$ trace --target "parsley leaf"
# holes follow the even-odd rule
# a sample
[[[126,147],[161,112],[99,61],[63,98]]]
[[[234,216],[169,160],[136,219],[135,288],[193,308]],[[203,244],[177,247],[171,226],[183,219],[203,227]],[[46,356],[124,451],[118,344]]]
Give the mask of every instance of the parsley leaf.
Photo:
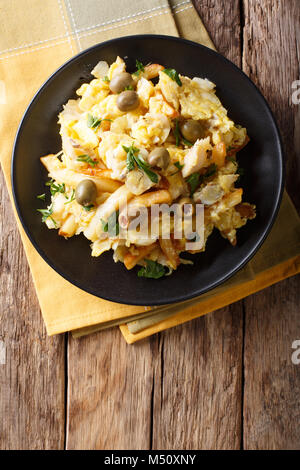
[[[91,204],[87,206],[82,206],[84,210],[88,212],[89,211],[93,208],[95,207],[93,206],[95,205]],[[71,202],[70,200],[69,202]]]
[[[184,166],[185,165],[181,165],[179,161],[178,161],[174,163],[174,167],[175,165],[178,169],[179,170],[175,172],[170,175],[171,176],[175,175],[176,174],[180,171],[181,171]]]
[[[194,173],[190,175],[186,180],[190,187],[191,193],[191,195],[193,195],[200,183],[200,174],[198,173]]]
[[[88,114],[87,119],[87,126],[90,128],[97,128],[101,123],[102,122],[101,119],[98,118],[93,116],[90,114]]]
[[[97,163],[97,161],[92,159],[89,155],[85,154],[84,154],[82,155],[81,155],[77,157],[77,161],[82,162],[88,163],[90,165],[94,167]]]
[[[190,147],[194,146],[193,145],[193,143],[183,137],[181,137],[182,142],[187,146]]]
[[[88,114],[87,119],[87,125],[89,128],[96,129],[102,122],[103,121],[110,121],[111,123],[111,119],[100,119],[96,117],[94,117],[90,114]]]
[[[50,189],[51,195],[54,195],[59,192],[60,193],[64,194],[65,192],[65,185],[64,183],[60,184],[56,184],[52,178],[50,181],[46,182],[46,186],[50,186]]]
[[[126,153],[127,151],[127,158],[126,165],[128,170],[131,171],[135,168],[135,165],[145,173],[152,182],[157,183],[158,183],[158,175],[149,168],[151,168],[149,164],[139,155],[138,156],[139,149],[135,148],[133,144],[130,147],[122,146],[125,151]]]
[[[138,272],[138,277],[144,277],[149,278],[158,279],[164,276],[166,272],[164,266],[159,263],[158,262],[147,259],[143,260],[146,262],[146,266],[141,268]]]
[[[185,145],[190,147],[193,146],[193,143],[184,138],[180,131],[178,118],[175,121],[175,126],[173,130],[175,138],[175,142],[177,147],[180,145],[180,141],[182,141]]]
[[[135,148],[133,144],[129,147],[127,147],[123,145],[122,146],[124,150],[127,154],[126,166],[129,171],[133,170],[135,167],[135,156],[139,151],[139,149]]]
[[[104,82],[109,83],[110,81],[108,77],[109,76],[104,76],[102,79]]]
[[[213,162],[207,169],[206,173],[202,174],[196,173],[191,174],[186,180],[190,187],[191,191],[191,195],[193,195],[198,186],[204,182],[205,180],[215,174],[217,170],[217,166]]]
[[[138,60],[136,60],[136,65],[137,71],[132,74],[138,77],[141,72],[144,72],[144,65]]]
[[[138,156],[134,158],[136,162],[138,167],[142,170],[143,170],[150,180],[154,183],[158,183],[159,178],[158,177],[157,173],[153,172],[150,168],[150,165],[144,161],[144,159],[140,156]]]
[[[75,191],[73,188],[72,193],[70,197],[64,204],[69,204],[71,202],[75,200]]]
[[[210,165],[207,169],[206,173],[203,175],[202,175],[204,179],[206,179],[215,174],[217,170],[217,165],[213,163],[213,164]]]
[[[124,90],[124,91],[127,90],[133,90],[134,89],[132,85],[129,85],[125,87]]]
[[[174,69],[165,69],[162,71],[166,74],[174,81],[180,86],[182,86],[182,83],[176,70]]]
[[[44,222],[50,217],[56,228],[57,226],[56,222],[51,216],[53,213],[53,204],[52,204],[46,209],[38,209],[36,210],[42,214],[42,222]]]
[[[175,123],[174,134],[176,142],[176,143],[177,148],[180,144],[181,136],[179,128],[179,122],[177,118],[175,121]]]
[[[178,161],[173,164],[180,170],[185,166],[183,165],[181,165],[179,161]]]
[[[45,193],[44,193],[40,195],[37,195],[37,199],[40,199],[45,201]]]
[[[199,185],[203,183],[208,178],[215,174],[217,170],[217,165],[213,163],[207,169],[206,173],[202,174],[198,173],[194,173],[189,176],[186,180],[190,187],[191,191],[191,196],[193,195]]]
[[[104,232],[108,232],[109,236],[112,237],[119,235],[119,228],[120,230],[118,218],[119,220],[119,211],[116,211],[111,214],[106,222],[102,219],[101,218],[102,227]]]

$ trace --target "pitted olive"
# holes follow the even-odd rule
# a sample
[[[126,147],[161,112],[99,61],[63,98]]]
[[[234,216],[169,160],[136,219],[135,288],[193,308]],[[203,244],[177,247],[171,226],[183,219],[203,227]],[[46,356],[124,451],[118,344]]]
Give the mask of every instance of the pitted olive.
[[[83,179],[77,186],[75,192],[75,196],[76,200],[80,205],[84,206],[88,206],[94,202],[97,196],[97,188],[95,184],[92,180],[88,179]]]
[[[162,147],[157,147],[159,148],[156,148],[149,154],[148,159],[149,164],[153,167],[157,167],[162,169],[166,169],[169,164],[170,160],[170,156],[168,150]]]
[[[131,90],[125,90],[118,95],[117,101],[117,105],[120,111],[124,112],[131,111],[135,109],[139,106],[139,97],[137,93],[135,91]]]
[[[130,73],[126,72],[122,72],[122,73],[115,75],[111,80],[109,86],[110,90],[114,93],[120,93],[126,89],[124,88],[130,87],[134,88],[135,84],[135,83]]]
[[[204,131],[203,127],[199,121],[196,121],[191,119],[186,121],[185,121],[181,124],[180,129],[182,134],[184,138],[193,143],[198,139],[200,139],[204,137]]]

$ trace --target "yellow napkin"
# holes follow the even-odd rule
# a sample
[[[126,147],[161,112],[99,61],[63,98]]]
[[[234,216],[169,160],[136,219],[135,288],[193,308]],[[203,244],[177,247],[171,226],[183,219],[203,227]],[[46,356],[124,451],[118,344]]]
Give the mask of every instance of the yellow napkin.
[[[151,0],[134,0],[130,1],[108,0],[103,1],[91,0],[87,3],[80,0],[38,0],[9,0],[0,10],[2,33],[0,37],[0,122],[1,150],[0,159],[10,196],[11,192],[10,170],[12,146],[17,126],[30,99],[45,79],[58,67],[77,52],[96,43],[112,38],[131,34],[152,33],[179,35],[202,43],[209,47],[213,45],[201,21],[189,0]],[[136,314],[149,311],[148,307],[143,308],[135,306],[121,305],[103,300],[86,293],[66,281],[47,265],[32,246],[18,221],[19,228],[44,318],[48,334],[53,334],[108,322],[119,321],[122,317],[130,319]],[[58,296],[57,292],[64,293]]]
[[[0,37],[0,123],[1,149],[0,160],[10,195],[12,198],[10,172],[12,146],[18,124],[31,98],[43,82],[54,70],[80,50],[111,38],[133,34],[143,34],[156,32],[178,36],[174,18],[185,12],[193,11],[195,28],[199,21],[203,36],[211,46],[206,31],[189,1],[172,1],[170,5],[167,0],[149,0],[121,1],[117,0],[91,1],[87,4],[81,0],[22,0],[10,0],[0,10],[2,33]],[[130,316],[150,309],[147,307],[122,305],[100,299],[82,291],[65,280],[46,264],[30,243],[17,218],[19,228],[48,333],[50,335]]]

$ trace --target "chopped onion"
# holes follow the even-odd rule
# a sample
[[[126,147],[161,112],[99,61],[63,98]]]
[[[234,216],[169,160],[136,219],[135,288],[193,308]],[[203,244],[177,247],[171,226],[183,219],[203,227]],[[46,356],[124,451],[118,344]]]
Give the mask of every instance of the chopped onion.
[[[99,61],[97,65],[94,68],[91,73],[93,75],[97,78],[101,78],[105,77],[108,73],[109,69],[107,62],[103,61]]]

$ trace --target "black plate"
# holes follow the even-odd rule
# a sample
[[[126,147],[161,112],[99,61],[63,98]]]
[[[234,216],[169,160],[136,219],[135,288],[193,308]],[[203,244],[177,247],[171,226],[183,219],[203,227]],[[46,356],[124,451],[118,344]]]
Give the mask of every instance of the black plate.
[[[12,170],[13,191],[18,213],[24,228],[33,245],[52,268],[73,284],[94,295],[117,302],[142,305],[156,305],[181,301],[201,294],[219,285],[235,273],[250,260],[266,237],[275,219],[281,199],[283,186],[283,162],[280,136],[272,114],[264,98],[247,76],[228,60],[210,49],[186,40],[166,36],[142,35],[115,39],[94,46],[80,53],[61,67],[48,79],[35,96],[26,111],[18,130],[13,151]],[[58,152],[61,148],[57,116],[68,99],[75,96],[75,91],[82,83],[92,79],[90,72],[99,60],[105,60],[110,64],[118,55],[125,58],[129,71],[134,71],[136,57],[144,63],[159,63],[175,69],[183,75],[205,77],[217,84],[217,93],[232,119],[247,128],[252,141],[238,155],[239,163],[246,171],[241,181],[244,191],[243,200],[257,204],[257,218],[238,230],[238,244],[234,248],[215,231],[209,239],[205,253],[194,256],[194,266],[181,266],[170,276],[157,280],[138,278],[135,269],[128,272],[122,263],[113,263],[112,252],[107,252],[97,258],[91,258],[89,241],[82,235],[66,240],[57,235],[57,231],[48,229],[41,221],[41,215],[35,210],[42,206],[36,195],[45,192],[46,173],[39,161],[39,156]]]

